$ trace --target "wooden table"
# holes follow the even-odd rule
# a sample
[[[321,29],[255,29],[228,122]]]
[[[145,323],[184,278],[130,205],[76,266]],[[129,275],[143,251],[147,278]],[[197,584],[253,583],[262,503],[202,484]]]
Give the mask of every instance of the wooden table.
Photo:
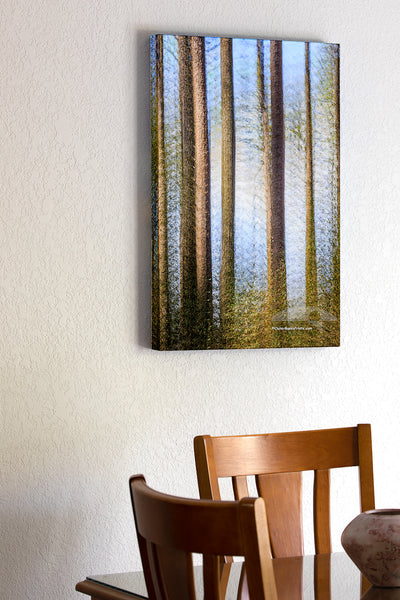
[[[361,600],[400,600],[400,588],[374,588],[365,580],[350,559],[343,553],[334,554],[275,559],[274,566],[278,596],[279,600]],[[92,597],[92,600],[129,600],[138,599],[142,600],[148,598],[142,571],[116,574],[91,576],[76,585],[76,590]],[[236,600],[239,579],[243,562],[232,563],[226,597],[226,600]],[[202,567],[195,567],[196,588],[198,592],[198,598],[202,599]]]

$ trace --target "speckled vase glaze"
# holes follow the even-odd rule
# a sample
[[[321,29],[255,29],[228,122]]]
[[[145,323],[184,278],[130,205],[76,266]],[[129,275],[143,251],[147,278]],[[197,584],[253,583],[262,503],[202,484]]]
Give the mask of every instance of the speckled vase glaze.
[[[347,525],[342,534],[341,541],[346,552],[363,574],[373,585],[381,587],[400,587],[400,509],[381,509],[368,511],[360,514]]]

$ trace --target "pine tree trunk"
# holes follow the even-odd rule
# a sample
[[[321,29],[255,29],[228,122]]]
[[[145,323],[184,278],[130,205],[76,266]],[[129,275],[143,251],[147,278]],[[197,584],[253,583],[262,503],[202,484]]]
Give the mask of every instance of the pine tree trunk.
[[[334,71],[335,79],[335,116],[336,146],[336,186],[337,202],[336,231],[335,248],[333,260],[333,270],[332,311],[338,320],[340,316],[340,49],[338,45],[335,50],[334,60],[335,67]]]
[[[197,317],[196,251],[195,207],[194,198],[194,132],[193,109],[193,94],[190,39],[186,36],[177,36],[178,42],[179,77],[179,88],[181,123],[182,149],[182,173],[180,203],[180,348],[187,349],[196,347]]]
[[[268,281],[272,281],[272,267],[270,258],[271,254],[271,242],[272,237],[271,230],[271,143],[270,139],[271,135],[269,121],[268,106],[265,96],[265,81],[264,74],[265,66],[263,40],[257,40],[257,81],[261,120],[262,130],[263,164],[264,190],[265,189],[267,237],[267,257]],[[268,313],[268,301],[267,304],[267,314],[264,314],[264,320],[266,327],[267,340],[269,339],[270,333],[270,316]]]
[[[309,43],[305,42],[305,92],[306,114],[306,307],[316,307],[318,302],[317,289],[317,274],[316,251],[315,228],[314,190],[313,177],[313,152],[312,129],[311,96],[310,67],[310,56]]]
[[[221,109],[222,131],[222,249],[220,279],[220,309],[222,333],[224,343],[229,345],[228,337],[233,323],[233,317],[235,286],[234,253],[234,242],[235,186],[235,134],[234,111],[233,80],[232,39],[228,38],[221,38],[220,46],[221,64]]]
[[[271,200],[270,205],[267,209],[267,216],[270,227],[270,233],[268,237],[268,269],[269,275],[268,288],[269,310],[271,317],[287,309],[286,264],[285,249],[285,141],[283,103],[282,49],[282,41],[271,41],[270,45],[271,81]]]
[[[151,100],[151,181],[152,207],[152,317],[151,330],[152,348],[159,350],[160,346],[159,332],[160,318],[159,295],[159,281],[158,218],[158,137],[157,74],[157,63],[159,59],[159,54],[157,51],[157,36],[151,39],[152,51],[154,47],[154,71],[152,71]]]
[[[257,40],[257,72],[258,92],[261,116],[263,148],[263,167],[265,191],[267,205],[270,205],[271,199],[271,160],[270,133],[268,107],[266,102],[265,95],[264,64],[264,50],[262,40]]]
[[[158,200],[157,204],[158,212],[158,280],[159,302],[159,349],[164,350],[168,348],[169,342],[169,314],[168,263],[168,243],[167,194],[165,156],[164,125],[164,94],[163,71],[163,42],[162,35],[156,35],[156,88],[157,110],[157,164],[158,168],[157,187],[157,192]]]
[[[198,335],[198,342],[201,347],[206,347],[212,323],[212,275],[211,242],[210,189],[210,163],[207,108],[205,49],[205,42],[204,37],[193,36],[191,40],[193,85],[193,102],[195,149],[194,157],[195,163],[195,199],[196,221],[196,243],[198,320],[199,326]]]

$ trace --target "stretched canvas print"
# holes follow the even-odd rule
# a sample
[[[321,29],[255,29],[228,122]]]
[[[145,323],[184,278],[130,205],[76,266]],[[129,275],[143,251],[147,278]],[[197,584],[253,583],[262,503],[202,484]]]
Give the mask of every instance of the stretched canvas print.
[[[339,46],[335,44],[167,35],[153,35],[151,41],[152,220],[152,347],[161,350],[335,346],[340,344],[340,258],[339,235],[340,212],[339,77]]]

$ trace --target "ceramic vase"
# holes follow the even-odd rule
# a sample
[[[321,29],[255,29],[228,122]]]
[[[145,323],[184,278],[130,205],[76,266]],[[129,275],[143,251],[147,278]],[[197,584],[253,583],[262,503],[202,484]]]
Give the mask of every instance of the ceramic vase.
[[[347,525],[342,534],[341,541],[346,552],[363,574],[373,585],[381,587],[400,587],[400,509],[381,509],[368,511],[360,514]]]

